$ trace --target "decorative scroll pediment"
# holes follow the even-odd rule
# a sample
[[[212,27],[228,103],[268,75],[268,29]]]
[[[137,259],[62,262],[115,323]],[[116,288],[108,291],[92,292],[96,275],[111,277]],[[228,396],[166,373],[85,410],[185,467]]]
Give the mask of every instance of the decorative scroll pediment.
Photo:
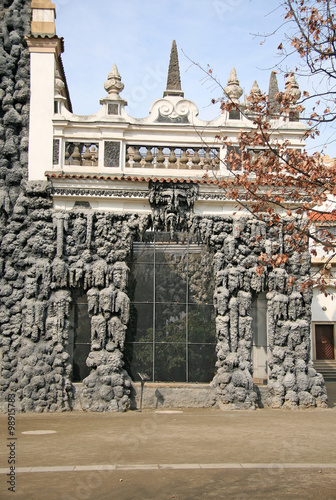
[[[195,118],[198,116],[198,109],[195,103],[189,100],[183,98],[171,96],[167,96],[154,102],[150,110],[150,117],[152,122],[167,123],[193,123]]]

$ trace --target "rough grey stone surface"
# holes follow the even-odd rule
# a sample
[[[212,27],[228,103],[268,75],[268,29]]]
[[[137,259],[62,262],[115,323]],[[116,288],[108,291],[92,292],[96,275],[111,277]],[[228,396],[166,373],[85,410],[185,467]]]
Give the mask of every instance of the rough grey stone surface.
[[[309,276],[310,260],[309,253],[301,255],[293,253],[289,259],[287,266],[270,272],[264,271],[260,276],[257,270],[259,252],[266,252],[271,243],[278,243],[282,241],[265,223],[240,217],[241,218],[211,218],[199,220],[199,228],[216,252],[214,256],[214,270],[216,279],[215,304],[217,312],[216,325],[218,343],[217,348],[217,374],[211,384],[216,388],[219,404],[234,408],[255,408],[258,398],[252,381],[252,326],[251,307],[253,294],[267,291],[268,310],[269,376],[269,394],[267,405],[274,407],[295,407],[326,406],[327,398],[323,378],[317,374],[310,361],[310,351],[311,291],[301,292],[301,283]],[[289,275],[295,277],[295,285],[289,286]]]
[[[179,64],[177,47],[175,39],[173,40],[172,45],[169,64],[167,80],[166,90],[163,95],[178,95],[183,97],[184,93],[181,89],[181,84]],[[172,91],[172,93],[169,92]]]
[[[112,103],[113,104],[108,104],[108,114],[111,115],[118,115],[118,109],[119,111],[118,104]]]
[[[0,304],[1,344],[3,360],[0,383],[2,396],[15,392],[16,396],[17,411],[51,411],[71,409],[73,395],[71,376],[72,367],[69,363],[68,345],[70,328],[69,307],[72,301],[72,290],[79,289],[87,291],[92,330],[91,349],[87,362],[92,371],[84,382],[85,388],[82,392],[82,407],[87,410],[103,411],[112,410],[124,410],[129,406],[130,378],[123,369],[122,354],[129,315],[129,300],[126,293],[128,269],[124,262],[129,255],[133,234],[139,234],[147,224],[147,217],[106,215],[79,208],[70,213],[53,211],[49,183],[30,182],[22,192],[9,219],[1,248]]]
[[[177,184],[173,182],[149,182],[149,200],[153,213],[153,227],[157,230],[163,230],[169,232],[173,235],[177,231],[188,231],[192,229],[193,213],[193,207],[198,195],[198,189],[196,185],[182,184]]]
[[[28,132],[30,88],[29,52],[24,37],[30,33],[30,19],[31,15],[30,0],[4,0],[2,4],[0,14],[0,148],[1,152],[0,165],[0,233],[6,223],[8,216],[12,211],[16,200],[19,194],[21,180],[27,178],[28,152]]]
[[[156,384],[146,383],[144,387],[142,405],[142,409],[155,408],[159,409],[172,408],[205,408],[213,407],[216,402],[216,395],[213,388],[208,384],[180,384],[176,383]],[[132,382],[130,389],[130,410],[140,409],[141,389],[141,384]],[[82,394],[85,389],[85,385],[80,383],[74,383],[74,396],[72,406],[74,410],[82,410]]]
[[[91,349],[86,362],[91,374],[84,380],[80,397],[81,407],[88,411],[122,411],[130,407],[131,380],[124,368],[123,352],[130,311],[128,293],[129,269],[126,264],[134,240],[138,240],[149,226],[162,230],[187,230],[213,252],[213,270],[216,281],[214,299],[216,311],[217,353],[217,373],[212,383],[217,403],[224,408],[255,408],[258,398],[252,379],[252,327],[251,304],[253,295],[266,291],[268,299],[270,367],[268,404],[274,407],[297,407],[326,406],[326,394],[323,378],[316,373],[309,360],[309,335],[311,292],[301,293],[300,284],[309,271],[310,255],[292,255],[286,267],[258,275],[258,255],[279,237],[262,222],[240,217],[195,217],[191,211],[198,192],[189,187],[182,189],[168,185],[150,187],[153,216],[123,215],[96,212],[79,206],[69,212],[53,210],[49,183],[29,182],[22,191],[7,224],[1,247],[0,262],[0,303],[1,343],[3,358],[0,385],[3,396],[15,391],[18,411],[51,411],[72,409],[73,389],[68,350],[70,326],[69,307],[73,300],[72,291],[80,289],[87,293],[89,313],[91,317]],[[296,278],[295,286],[289,286],[289,273]]]
[[[279,102],[276,97],[279,92],[279,88],[277,79],[276,72],[272,71],[270,76],[269,89],[268,93],[269,95],[269,109],[271,113],[278,113],[280,109],[280,105]]]

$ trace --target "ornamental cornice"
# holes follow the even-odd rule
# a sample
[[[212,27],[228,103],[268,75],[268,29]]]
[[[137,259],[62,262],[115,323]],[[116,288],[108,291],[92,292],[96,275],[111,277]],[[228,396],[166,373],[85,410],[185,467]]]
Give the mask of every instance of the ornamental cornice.
[[[219,200],[222,201],[227,200],[227,198],[225,194],[225,192],[217,193],[208,193],[210,192],[204,193],[200,192],[198,196],[198,201],[215,201]]]
[[[30,53],[55,53],[58,58],[64,50],[63,39],[56,36],[49,37],[48,35],[43,36],[38,36],[25,37],[28,47]]]
[[[92,189],[70,188],[53,188],[52,192],[52,196],[71,196],[94,197],[121,198],[140,198],[138,199],[148,198],[149,194],[149,191],[132,190],[112,189]]]
[[[125,185],[120,188],[108,188],[101,185],[101,187],[92,187],[88,185],[87,179],[80,179],[80,181],[76,180],[77,183],[81,181],[85,184],[82,186],[75,186],[73,181],[71,186],[61,185],[57,182],[58,185],[53,185],[52,195],[59,197],[73,197],[77,196],[84,197],[126,198],[135,199],[149,199],[149,190],[145,188],[139,189],[140,186],[134,187],[125,186],[128,184],[127,179],[123,179]],[[195,201],[227,201],[225,192],[214,185],[206,186],[199,184],[200,180],[194,184],[192,181],[190,185],[198,185],[201,187],[200,188]],[[163,182],[169,182],[172,184],[179,184],[177,179],[167,179],[147,178],[145,179],[140,179],[144,182],[155,182],[159,184]],[[130,180],[134,181],[141,181],[137,177]],[[182,182],[181,185],[188,185],[189,183]]]

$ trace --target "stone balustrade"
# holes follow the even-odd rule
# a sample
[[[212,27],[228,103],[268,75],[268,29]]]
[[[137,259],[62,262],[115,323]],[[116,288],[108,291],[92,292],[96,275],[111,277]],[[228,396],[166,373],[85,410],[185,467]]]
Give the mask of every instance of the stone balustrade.
[[[144,146],[126,144],[126,163],[125,167],[134,169],[138,168],[194,170],[218,170],[220,166],[220,148],[202,147],[195,146],[193,147]],[[98,167],[98,163],[99,155],[103,153],[98,142],[86,141],[81,142],[65,140],[64,161],[64,166],[85,166]],[[118,167],[120,155],[119,148],[119,142],[104,141],[104,158],[100,160],[105,167]],[[117,147],[117,153],[113,149],[115,161],[111,163],[110,159],[108,155],[110,149],[106,146],[111,144]],[[56,157],[54,152],[54,164],[58,164],[58,150],[62,147],[58,144]]]
[[[65,142],[65,156],[64,161],[65,165],[80,166],[98,166],[98,143],[86,142]]]
[[[219,148],[214,148],[206,147],[202,148],[198,147],[176,147],[159,146],[161,147],[151,146],[126,145],[126,168],[153,168],[178,169],[201,170],[218,170],[220,165],[219,152]]]

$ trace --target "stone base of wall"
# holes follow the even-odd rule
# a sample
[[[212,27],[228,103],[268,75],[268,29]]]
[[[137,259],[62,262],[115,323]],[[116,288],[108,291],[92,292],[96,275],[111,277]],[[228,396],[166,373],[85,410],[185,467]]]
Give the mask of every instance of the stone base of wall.
[[[146,382],[144,388],[142,406],[143,409],[175,408],[203,408],[218,407],[215,390],[208,384],[167,383],[152,383]],[[270,406],[270,400],[269,391],[266,386],[256,386],[255,391],[258,395],[257,407],[261,408]],[[131,394],[131,410],[138,410],[140,407],[141,387],[141,383],[133,383]],[[82,410],[80,402],[80,397],[83,385],[80,383],[73,384],[75,389],[72,410]],[[222,405],[221,409],[226,410],[234,409],[232,405]]]
[[[256,392],[258,397],[256,406],[258,407],[256,408],[263,408],[272,407],[272,400],[271,395],[269,389],[266,385],[260,385],[255,385],[254,388],[255,392]]]
[[[179,408],[204,408],[217,407],[224,411],[245,408],[232,404],[223,404],[216,401],[216,394],[214,389],[208,384],[167,383],[166,383],[147,383],[144,385],[142,409]],[[264,385],[255,385],[254,390],[257,395],[256,408],[278,408],[272,404],[272,398],[269,388]],[[141,383],[133,383],[131,393],[130,410],[136,410],[140,409]],[[75,411],[82,411],[83,409],[80,402],[83,385],[82,383],[74,383],[73,399],[71,403],[71,409]],[[0,398],[0,413],[7,413],[8,403],[2,398]]]
[[[146,382],[144,387],[142,409],[169,408],[207,408],[216,405],[216,396],[213,388],[208,384],[165,383],[150,383]],[[132,383],[130,410],[136,410],[140,408],[141,383]],[[81,410],[80,399],[82,388],[82,383],[74,383],[75,390],[74,399],[72,406],[72,410]]]
[[[205,408],[214,406],[216,402],[216,396],[214,391],[209,384],[163,383],[147,383],[144,385],[142,408]],[[140,409],[141,383],[133,383],[133,390],[131,394],[131,409]]]

